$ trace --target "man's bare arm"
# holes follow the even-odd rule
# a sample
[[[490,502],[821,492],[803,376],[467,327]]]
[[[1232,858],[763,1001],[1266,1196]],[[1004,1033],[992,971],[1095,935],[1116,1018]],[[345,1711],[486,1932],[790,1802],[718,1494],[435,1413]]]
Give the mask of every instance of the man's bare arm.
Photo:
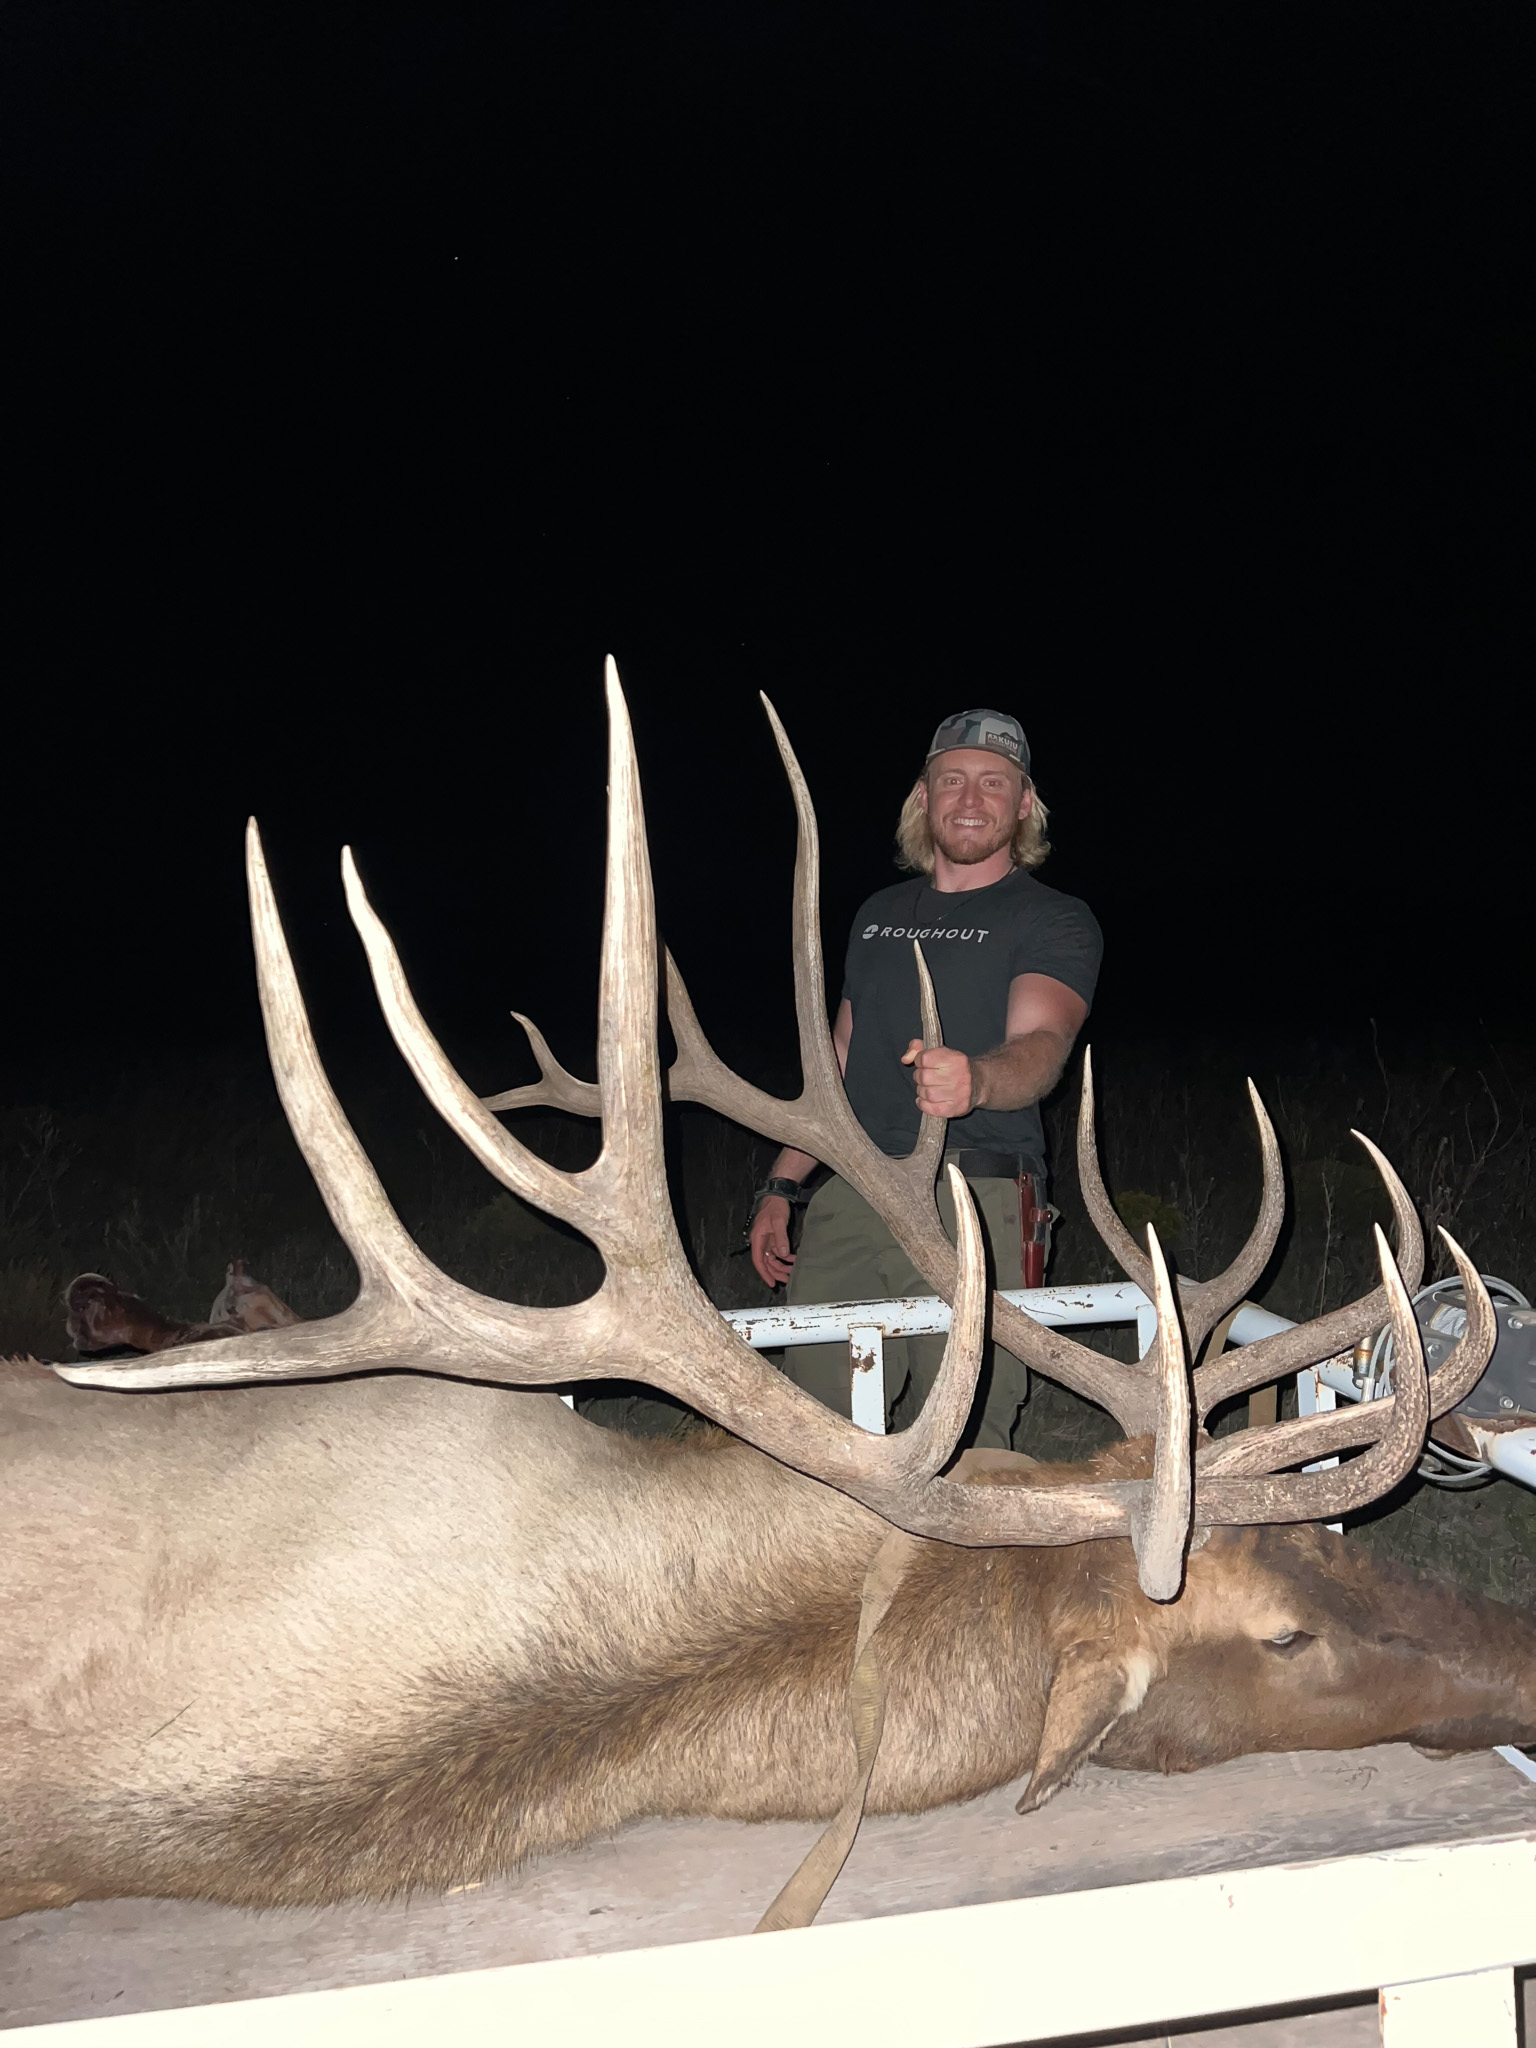
[[[1028,974],[1015,977],[1010,985],[1004,1042],[983,1055],[969,1056],[949,1047],[924,1051],[919,1040],[912,1041],[902,1059],[914,1067],[918,1108],[927,1113],[956,1119],[981,1106],[1007,1111],[1029,1106],[1047,1094],[1059,1078],[1087,1014],[1087,1004],[1066,985],[1049,976]]]
[[[789,1245],[790,1203],[782,1196],[768,1196],[753,1221],[750,1232],[751,1257],[755,1268],[766,1284],[774,1287],[787,1279],[795,1259]],[[819,1163],[812,1155],[792,1147],[784,1147],[774,1161],[769,1177],[803,1182]],[[833,1026],[833,1042],[840,1070],[845,1073],[853,1022],[851,1003],[845,998],[840,1004]]]

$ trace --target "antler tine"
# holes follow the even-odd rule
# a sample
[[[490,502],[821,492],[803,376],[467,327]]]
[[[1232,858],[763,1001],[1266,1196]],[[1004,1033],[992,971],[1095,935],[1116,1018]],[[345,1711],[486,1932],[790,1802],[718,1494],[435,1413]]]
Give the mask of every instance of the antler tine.
[[[638,769],[628,713],[615,662],[610,655],[604,668],[609,724],[610,857],[607,866],[599,983],[598,1081],[603,1119],[604,1148],[588,1177],[613,1202],[623,1193],[622,1211],[627,1225],[643,1224],[647,1244],[664,1217],[668,1238],[674,1240],[662,1134],[662,1088],[658,1029],[658,933]]]
[[[1277,1139],[1252,1079],[1247,1084],[1258,1130],[1263,1168],[1260,1212],[1244,1248],[1224,1272],[1205,1282],[1179,1281],[1188,1346],[1194,1355],[1221,1316],[1247,1293],[1268,1261],[1284,1217],[1284,1180]],[[1097,1152],[1091,1049],[1085,1050],[1077,1151],[1079,1182],[1084,1204],[1102,1240],[1127,1276],[1152,1296],[1152,1268],[1118,1215],[1103,1183]]]
[[[1380,1404],[1379,1435],[1361,1457],[1328,1471],[1252,1478],[1209,1478],[1204,1470],[1198,1474],[1195,1515],[1203,1523],[1261,1523],[1335,1519],[1386,1494],[1411,1470],[1422,1449],[1429,1418],[1429,1393],[1421,1337],[1409,1296],[1379,1224],[1373,1227],[1397,1361],[1395,1396]],[[1318,1447],[1314,1438],[1296,1455],[1311,1456]]]
[[[1433,1419],[1445,1414],[1467,1396],[1483,1374],[1492,1355],[1497,1335],[1497,1316],[1476,1266],[1449,1232],[1440,1226],[1439,1234],[1450,1251],[1463,1284],[1467,1319],[1466,1327],[1453,1353],[1430,1379],[1430,1414]]]
[[[1034,1369],[1104,1407],[1130,1437],[1158,1428],[1160,1411],[1159,1389],[1146,1361],[1130,1364],[1114,1361],[1038,1322],[999,1293],[993,1303],[993,1337]],[[1134,1241],[1110,1201],[1099,1171],[1095,1140],[1091,1056],[1085,1051],[1078,1145],[1079,1177],[1085,1205],[1105,1244],[1130,1278],[1153,1297],[1155,1284],[1150,1262]]]
[[[602,1113],[598,1084],[583,1081],[572,1075],[556,1060],[541,1031],[528,1017],[513,1010],[512,1015],[527,1037],[542,1077],[539,1082],[505,1090],[481,1099],[484,1107],[494,1112],[526,1107],[550,1106],[588,1117],[596,1117]]]
[[[1411,1197],[1383,1152],[1366,1134],[1352,1128],[1351,1134],[1369,1154],[1383,1181],[1392,1209],[1397,1232],[1397,1268],[1410,1295],[1417,1291],[1423,1278],[1424,1242],[1419,1215]]]
[[[922,1189],[932,1189],[941,1162],[947,1131],[947,1119],[923,1112],[917,1144],[904,1163],[909,1178]],[[942,1046],[943,1038],[935,992],[920,941],[913,939],[913,944],[919,991],[919,1003],[924,1050]]]
[[[1155,1358],[1159,1389],[1159,1418],[1156,1432],[1153,1475],[1132,1511],[1131,1532],[1143,1591],[1153,1600],[1166,1601],[1176,1598],[1182,1583],[1185,1553],[1191,1529],[1192,1481],[1191,1471],[1192,1421],[1187,1357],[1172,1283],[1157,1234],[1149,1224],[1148,1241],[1158,1323]]]
[[[1262,1189],[1259,1213],[1244,1247],[1223,1272],[1188,1290],[1184,1297],[1187,1338],[1196,1356],[1201,1345],[1227,1310],[1244,1299],[1267,1265],[1284,1219],[1285,1201],[1284,1176],[1277,1136],[1251,1076],[1246,1082],[1258,1132],[1262,1161]]]
[[[579,1228],[585,1223],[588,1207],[572,1179],[525,1148],[468,1089],[425,1022],[407,982],[395,945],[368,899],[349,848],[341,856],[347,907],[365,948],[381,1008],[395,1042],[423,1093],[483,1166],[514,1193]]]
[[[838,1168],[839,1149],[836,1116],[825,1122],[809,1104],[806,1092],[791,1102],[771,1096],[727,1067],[708,1042],[675,959],[668,951],[665,955],[667,1016],[678,1051],[668,1075],[668,1091],[673,1102],[695,1102],[718,1111],[766,1138],[805,1149]]]
[[[782,1104],[731,1072],[713,1051],[699,1022],[681,972],[669,948],[663,954],[666,1013],[676,1046],[676,1055],[668,1076],[669,1093],[673,1101],[695,1101],[717,1108],[765,1136],[773,1137],[773,1128],[765,1128],[772,1111],[782,1108],[798,1113],[800,1104]],[[715,1097],[727,1094],[733,1082],[740,1088],[739,1106],[728,1109]]]
[[[793,890],[793,974],[802,1066],[802,1092],[793,1102],[774,1098],[731,1071],[709,1045],[674,960],[667,954],[667,1009],[678,1052],[668,1079],[673,1101],[697,1101],[778,1142],[791,1144],[820,1158],[859,1187],[853,1163],[869,1143],[847,1106],[825,1010],[825,984],[819,921],[819,845],[814,809],[806,780],[773,704],[760,693],[791,789],[797,817],[797,846]],[[934,1211],[933,1231],[949,1251]]]
[[[819,844],[814,809],[805,779],[773,703],[760,692],[789,781],[797,817],[797,848],[794,881],[794,986],[804,1074],[803,1096],[794,1104],[779,1101],[734,1075],[709,1047],[673,957],[666,952],[667,1008],[678,1050],[669,1078],[671,1099],[700,1101],[782,1142],[802,1143],[816,1137],[811,1118],[843,1106],[835,1053],[825,1013],[825,985],[819,922]],[[601,1112],[597,1087],[579,1082],[559,1067],[537,1029],[519,1015],[540,1066],[542,1082],[483,1099],[490,1109],[549,1103],[588,1116]]]
[[[1351,1304],[1309,1322],[1228,1351],[1198,1367],[1194,1376],[1196,1412],[1203,1419],[1221,1402],[1352,1348],[1360,1339],[1388,1319],[1389,1305],[1386,1290],[1378,1288]],[[1412,1293],[1422,1273],[1423,1239],[1417,1215],[1406,1189],[1381,1151],[1364,1134],[1353,1132],[1376,1164],[1394,1214],[1402,1262],[1402,1279]]]
[[[522,1145],[464,1083],[421,1016],[392,942],[366,897],[348,849],[342,860],[349,909],[365,946],[382,1010],[397,1045],[428,1100],[486,1169],[515,1193],[588,1234],[610,1262],[638,1232],[649,1249],[656,1249],[663,1215],[670,1226],[660,1123],[660,1081],[655,1024],[657,939],[638,774],[629,722],[615,666],[610,657],[605,677],[609,716],[610,833],[601,960],[597,1083],[604,1123],[604,1149],[595,1165],[578,1176],[554,1168]]]
[[[804,1099],[828,1106],[834,1103],[845,1107],[840,1074],[827,1017],[819,905],[819,837],[810,790],[777,711],[766,693],[759,692],[790,786],[797,818],[797,845],[793,887],[793,974],[804,1080]]]
[[[322,1065],[278,911],[256,819],[248,820],[246,838],[246,870],[258,990],[270,1061],[283,1110],[333,1221],[358,1266],[363,1294],[389,1284],[395,1273],[410,1271],[421,1257],[394,1212],[384,1188],[338,1101]]]
[[[793,960],[803,1075],[802,1094],[791,1102],[772,1097],[732,1072],[709,1046],[675,962],[667,955],[667,1011],[678,1050],[668,1081],[673,1100],[701,1102],[775,1141],[794,1145],[832,1167],[884,1216],[904,1249],[938,1292],[949,1300],[955,1283],[955,1252],[944,1233],[933,1198],[933,1183],[942,1150],[944,1121],[926,1119],[916,1152],[905,1160],[887,1158],[873,1145],[848,1106],[827,1020],[819,918],[819,852],[814,809],[806,781],[775,708],[765,694],[762,698],[791,788],[797,815],[797,850],[793,903]],[[930,982],[925,995],[924,1030],[942,1043]],[[919,962],[920,992],[927,969]]]
[[[1089,1217],[1104,1244],[1128,1278],[1150,1298],[1154,1295],[1153,1267],[1122,1220],[1109,1197],[1103,1181],[1098,1157],[1091,1047],[1085,1046],[1083,1063],[1077,1143],[1077,1161],[1080,1192]]]
[[[1334,1411],[1240,1432],[1205,1446],[1196,1459],[1199,1480],[1278,1471],[1374,1441],[1386,1426],[1395,1394],[1379,1400],[1346,1406]],[[1451,1355],[1428,1381],[1429,1416],[1432,1420],[1454,1408],[1476,1384],[1491,1357],[1497,1333],[1496,1314],[1475,1266],[1457,1242],[1442,1228],[1441,1233],[1459,1270],[1466,1298],[1467,1326]]]
[[[246,867],[258,987],[271,1066],[287,1119],[328,1211],[360,1270],[358,1300],[336,1317],[256,1332],[219,1343],[177,1346],[138,1360],[57,1365],[59,1375],[78,1384],[148,1388],[299,1377],[327,1377],[388,1363],[407,1365],[431,1362],[432,1350],[414,1305],[475,1300],[434,1266],[406,1233],[332,1089],[320,1059],[274,898],[256,820],[246,826]],[[547,1312],[508,1310],[514,1318]]]
[[[958,1266],[950,1330],[939,1373],[919,1415],[898,1440],[909,1447],[914,1469],[930,1476],[940,1471],[950,1458],[973,1405],[984,1339],[988,1296],[984,1250],[973,1196],[957,1166],[951,1164],[947,1170],[956,1213]]]

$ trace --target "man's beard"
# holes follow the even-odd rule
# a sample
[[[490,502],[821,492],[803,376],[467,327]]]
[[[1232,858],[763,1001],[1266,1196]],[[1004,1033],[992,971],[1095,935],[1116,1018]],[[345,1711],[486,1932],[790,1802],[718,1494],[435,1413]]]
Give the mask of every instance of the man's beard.
[[[1015,823],[1011,820],[997,827],[995,833],[978,834],[973,832],[950,834],[943,825],[930,825],[935,846],[953,865],[972,865],[986,861],[1011,842]]]

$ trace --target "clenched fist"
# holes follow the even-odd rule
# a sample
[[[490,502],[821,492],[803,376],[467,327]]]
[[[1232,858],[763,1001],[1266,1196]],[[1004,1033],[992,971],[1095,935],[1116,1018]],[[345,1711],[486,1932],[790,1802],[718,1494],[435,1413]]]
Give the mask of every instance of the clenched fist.
[[[913,1066],[918,1108],[923,1113],[950,1119],[966,1116],[975,1105],[976,1079],[970,1057],[954,1048],[941,1047],[924,1050],[921,1040],[913,1038],[902,1057],[903,1063]]]

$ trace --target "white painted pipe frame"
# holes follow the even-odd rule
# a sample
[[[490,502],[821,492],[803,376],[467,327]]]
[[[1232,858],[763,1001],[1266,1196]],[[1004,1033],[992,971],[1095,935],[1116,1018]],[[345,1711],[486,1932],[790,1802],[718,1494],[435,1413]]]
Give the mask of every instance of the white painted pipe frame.
[[[1512,1970],[1536,1961],[1536,1835],[1520,1835],[1002,1902],[248,2001],[14,2029],[15,2048],[416,2048],[434,2039],[478,2048],[717,2048],[726,2036],[736,2048],[846,2048],[849,2040],[878,2041],[882,2048],[975,2048],[1184,2021],[1380,1990],[1386,2048],[1514,2048]],[[1287,1942],[1285,1927],[1334,1925],[1341,1898],[1371,1901],[1337,1941]]]
[[[875,1360],[854,1372],[855,1420],[879,1434],[884,1420],[882,1339],[948,1333],[950,1308],[938,1297],[910,1296],[868,1301],[789,1305],[720,1312],[754,1349],[788,1348],[811,1343],[850,1342],[856,1329],[862,1358]],[[1123,1282],[1004,1291],[1006,1298],[1044,1325],[1066,1327],[1137,1322],[1139,1350],[1144,1353],[1155,1332],[1155,1310],[1138,1286]],[[1334,1408],[1336,1395],[1358,1402],[1363,1393],[1350,1364],[1331,1358],[1297,1376],[1299,1410],[1305,1414]],[[1501,1433],[1478,1432],[1481,1455],[1503,1475],[1536,1490],[1536,1430]],[[1241,1345],[1295,1326],[1289,1320],[1250,1303],[1235,1316],[1228,1340]]]

